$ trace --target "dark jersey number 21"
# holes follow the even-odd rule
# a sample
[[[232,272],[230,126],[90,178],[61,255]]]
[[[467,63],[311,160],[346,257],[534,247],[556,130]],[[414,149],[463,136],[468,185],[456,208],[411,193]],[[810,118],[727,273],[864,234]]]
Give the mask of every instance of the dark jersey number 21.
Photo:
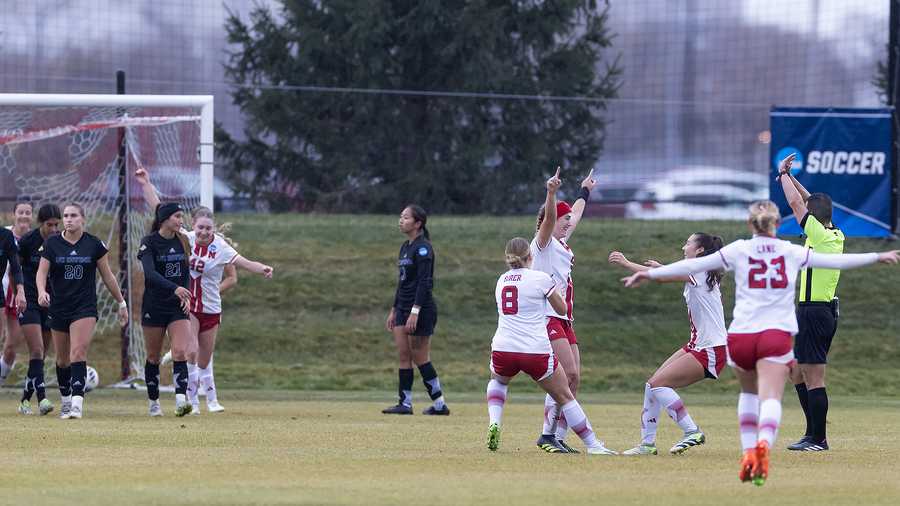
[[[165,278],[177,277],[181,277],[181,262],[174,263],[166,263],[165,268]]]

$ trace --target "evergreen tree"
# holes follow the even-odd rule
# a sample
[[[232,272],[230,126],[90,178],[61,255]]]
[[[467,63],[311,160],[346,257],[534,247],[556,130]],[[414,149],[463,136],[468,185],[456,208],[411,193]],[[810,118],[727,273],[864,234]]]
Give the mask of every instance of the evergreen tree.
[[[575,186],[598,158],[604,141],[606,101],[616,95],[621,75],[617,57],[609,58],[612,36],[607,27],[609,6],[588,0],[366,0],[282,0],[278,14],[258,4],[245,22],[232,12],[225,24],[229,41],[236,49],[226,57],[226,75],[234,82],[233,99],[248,119],[242,140],[218,130],[218,157],[230,181],[240,191],[268,199],[275,209],[295,208],[358,212],[396,212],[408,202],[417,202],[434,212],[515,212],[539,202],[543,179],[559,165],[572,170],[569,182]],[[503,94],[545,97],[538,100],[498,96]],[[586,100],[556,100],[552,97],[590,97]]]

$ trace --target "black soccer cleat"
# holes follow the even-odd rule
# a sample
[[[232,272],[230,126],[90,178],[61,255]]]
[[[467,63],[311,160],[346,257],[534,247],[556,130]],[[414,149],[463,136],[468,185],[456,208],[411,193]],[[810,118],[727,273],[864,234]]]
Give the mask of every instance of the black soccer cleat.
[[[830,450],[826,439],[819,442],[810,439],[802,444],[796,451],[815,452],[825,451]]]
[[[578,450],[568,445],[565,441],[561,439],[557,439],[558,444],[563,448],[569,453],[576,454],[581,453]]]
[[[445,405],[439,410],[432,405],[428,408],[422,411],[422,415],[430,415],[445,416],[450,415],[450,408]]]
[[[401,404],[397,404],[397,405],[386,408],[382,410],[382,414],[410,415],[414,414],[413,413],[412,407]]]
[[[803,449],[806,444],[812,441],[812,437],[805,435],[796,442],[788,446],[787,449],[793,451],[799,451]]]
[[[556,438],[552,435],[542,434],[536,442],[536,444],[539,448],[548,453],[561,454],[570,453],[565,448],[561,446]]]

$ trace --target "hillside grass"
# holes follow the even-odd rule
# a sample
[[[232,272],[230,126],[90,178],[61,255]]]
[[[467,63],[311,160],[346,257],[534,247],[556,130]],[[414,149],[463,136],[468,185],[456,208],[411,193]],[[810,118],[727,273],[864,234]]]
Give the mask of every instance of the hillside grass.
[[[275,277],[271,282],[242,271],[238,287],[225,295],[225,309],[215,364],[220,388],[363,390],[390,390],[396,388],[396,362],[391,335],[383,328],[396,286],[396,255],[403,240],[394,215],[220,215],[219,222],[234,222],[232,234],[244,256],[274,265]],[[625,271],[606,262],[609,251],[618,249],[637,262],[650,257],[667,263],[681,258],[681,245],[692,232],[701,231],[722,235],[726,242],[748,235],[744,224],[728,222],[647,222],[586,218],[570,242],[577,256],[574,270],[576,327],[583,356],[582,391],[635,391],[667,356],[688,340],[688,323],[680,285],[654,285],[628,291],[620,286]],[[497,320],[493,292],[498,274],[504,271],[503,248],[509,237],[533,235],[533,217],[435,217],[428,222],[437,256],[435,292],[440,314],[431,354],[447,392],[482,390],[487,376],[490,344]],[[831,354],[829,389],[838,393],[866,395],[900,395],[900,320],[896,307],[900,267],[879,266],[843,273],[838,291],[842,315]],[[113,382],[118,366],[118,336],[99,336],[89,359],[100,370],[103,383]],[[848,239],[846,251],[855,252],[889,249],[898,245],[874,240]],[[733,392],[737,384],[729,371],[720,380],[691,387],[699,391]],[[727,277],[723,287],[727,322],[731,319],[734,281]]]

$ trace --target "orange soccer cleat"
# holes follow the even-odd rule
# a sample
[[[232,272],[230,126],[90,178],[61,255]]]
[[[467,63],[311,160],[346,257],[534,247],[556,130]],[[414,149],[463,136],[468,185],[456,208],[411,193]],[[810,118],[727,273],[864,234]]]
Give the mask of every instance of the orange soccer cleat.
[[[759,441],[755,449],[756,455],[756,462],[752,469],[752,479],[754,484],[761,487],[765,482],[768,476],[769,460],[769,444],[765,441]]]
[[[753,480],[753,470],[758,467],[757,456],[757,448],[746,449],[741,460],[739,477],[742,482],[747,482]]]

